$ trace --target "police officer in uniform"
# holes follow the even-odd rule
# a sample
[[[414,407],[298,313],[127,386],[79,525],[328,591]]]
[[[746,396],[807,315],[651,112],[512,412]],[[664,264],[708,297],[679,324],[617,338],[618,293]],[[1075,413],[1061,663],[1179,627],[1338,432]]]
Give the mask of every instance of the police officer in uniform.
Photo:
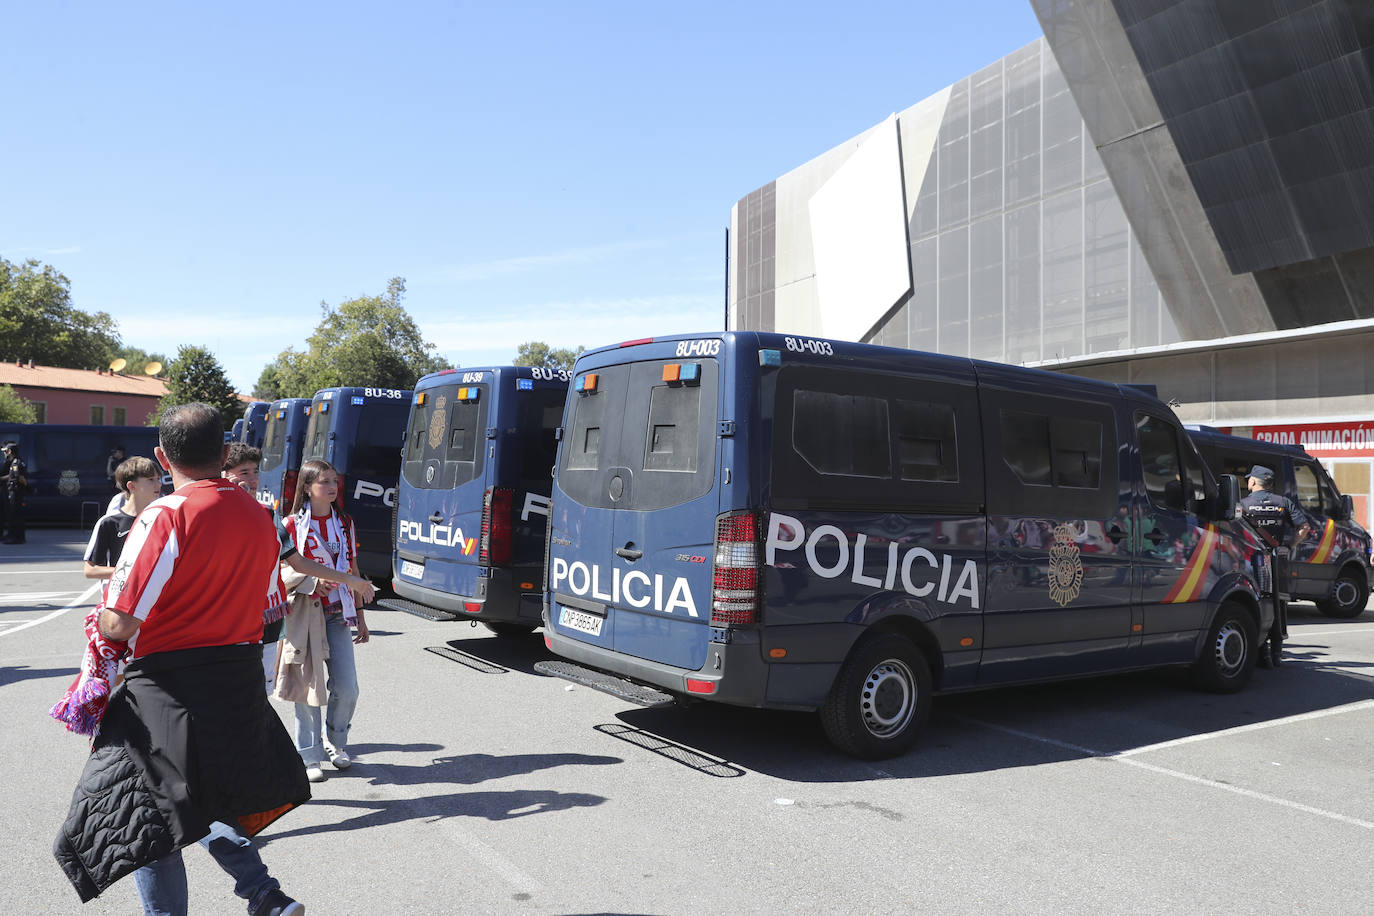
[[[1287,551],[1290,535],[1296,528],[1297,536],[1294,545],[1307,537],[1311,530],[1307,517],[1298,505],[1284,496],[1273,492],[1275,473],[1267,467],[1256,465],[1251,468],[1248,477],[1249,494],[1239,502],[1243,516],[1259,533],[1264,544],[1269,547],[1274,558],[1272,569],[1273,588],[1276,594],[1284,592],[1288,572]],[[1261,652],[1261,661],[1273,666],[1279,665],[1283,640],[1286,636],[1286,596],[1279,599],[1274,627],[1268,639],[1266,651]]]
[[[3,544],[25,544],[26,536],[24,497],[27,489],[27,467],[19,456],[17,443],[11,441],[5,444],[4,451],[5,461],[0,476],[0,498],[4,499],[6,534]]]

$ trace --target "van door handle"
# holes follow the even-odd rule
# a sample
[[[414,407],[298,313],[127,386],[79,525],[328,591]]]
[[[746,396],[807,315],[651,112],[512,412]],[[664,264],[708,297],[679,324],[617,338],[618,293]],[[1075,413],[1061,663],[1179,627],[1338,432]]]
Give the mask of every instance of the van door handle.
[[[430,521],[435,524],[439,524],[442,520],[442,515],[440,511],[436,510],[429,518]]]
[[[1146,539],[1150,540],[1153,544],[1158,545],[1166,538],[1166,534],[1156,528],[1145,535]]]
[[[643,556],[643,551],[626,546],[615,550],[616,555],[628,560],[636,560]]]
[[[1114,543],[1118,543],[1127,537],[1127,532],[1118,526],[1114,525],[1108,529],[1107,534],[1108,539]]]

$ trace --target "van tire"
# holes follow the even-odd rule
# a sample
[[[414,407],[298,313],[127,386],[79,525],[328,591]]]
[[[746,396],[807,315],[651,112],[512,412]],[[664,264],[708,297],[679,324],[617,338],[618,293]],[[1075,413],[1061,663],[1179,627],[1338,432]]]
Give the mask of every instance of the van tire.
[[[1202,653],[1191,669],[1193,681],[1199,688],[1216,693],[1234,693],[1244,688],[1252,677],[1260,650],[1257,624],[1248,609],[1240,603],[1228,600],[1219,607],[1209,628]]]
[[[1352,619],[1359,616],[1364,610],[1369,599],[1369,589],[1367,580],[1363,573],[1347,570],[1341,573],[1334,582],[1329,598],[1316,602],[1318,609],[1326,616],[1338,619]]]
[[[520,638],[525,637],[532,633],[536,627],[532,625],[508,622],[501,622],[481,621],[486,628],[496,635],[505,638]]]
[[[932,704],[932,679],[926,659],[910,639],[895,633],[880,633],[867,635],[855,646],[843,664],[826,701],[819,710],[822,726],[832,744],[845,753],[864,759],[884,759],[902,754],[914,744],[929,717]]]

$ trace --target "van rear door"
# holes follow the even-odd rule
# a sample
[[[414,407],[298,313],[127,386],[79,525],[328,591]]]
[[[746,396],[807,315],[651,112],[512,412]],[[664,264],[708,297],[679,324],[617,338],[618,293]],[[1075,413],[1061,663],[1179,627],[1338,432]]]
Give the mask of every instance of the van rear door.
[[[407,580],[457,596],[475,596],[477,588],[481,515],[485,488],[487,415],[491,392],[489,382],[461,382],[456,375],[451,382],[415,392],[401,470],[408,485],[397,506],[397,572]],[[471,376],[491,377],[489,373],[467,373]]]
[[[684,341],[662,341],[610,355],[634,360],[613,365],[581,364],[574,381],[556,485],[568,499],[555,498],[555,531],[551,542],[550,581],[555,603],[549,616],[559,632],[615,651],[693,671],[705,664],[709,628],[713,542],[719,503],[715,487],[718,458],[719,366],[714,356],[676,357]],[[708,345],[684,352],[718,352],[719,341],[685,342]]]

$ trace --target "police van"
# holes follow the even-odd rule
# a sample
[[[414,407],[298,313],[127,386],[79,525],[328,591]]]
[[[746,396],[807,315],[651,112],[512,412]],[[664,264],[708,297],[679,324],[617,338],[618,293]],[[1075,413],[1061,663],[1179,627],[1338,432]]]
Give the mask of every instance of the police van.
[[[107,474],[111,457],[116,449],[122,449],[126,458],[138,456],[154,459],[154,447],[158,445],[158,427],[148,427],[0,423],[0,444],[11,441],[17,442],[20,457],[26,466],[29,491],[25,497],[27,523],[90,526],[100,519],[116,490]],[[170,475],[163,474],[164,490],[170,493]],[[5,496],[4,484],[0,484],[0,500]]]
[[[1231,474],[1243,481],[1254,465],[1266,466],[1276,473],[1274,491],[1297,503],[1308,517],[1315,535],[1293,546],[1287,592],[1295,599],[1314,601],[1324,615],[1345,620],[1362,614],[1370,596],[1371,560],[1371,534],[1356,522],[1352,499],[1341,494],[1323,465],[1299,446],[1284,445],[1228,435],[1211,427],[1189,426],[1189,433],[1204,461],[1215,475]]]
[[[399,598],[384,600],[381,604],[433,619],[473,619],[502,635],[525,634],[541,624],[544,538],[558,429],[568,391],[569,371],[539,367],[499,366],[445,371],[425,376],[416,385],[406,438],[400,482],[392,586]]]
[[[1223,693],[1246,685],[1275,614],[1253,574],[1259,545],[1236,515],[1237,480],[1214,481],[1171,409],[1141,389],[949,356],[781,334],[730,332],[640,340],[586,352],[575,363],[552,490],[544,619],[546,645],[571,662],[545,663],[546,671],[609,690],[627,680],[672,696],[778,709],[817,710],[831,742],[852,755],[875,758],[899,754],[911,745],[931,709],[931,694],[1162,666],[1189,666],[1199,686]]]
[[[234,424],[238,434],[235,440],[260,449],[263,444],[268,411],[271,405],[264,401],[254,401],[246,407],[242,418]]]
[[[301,461],[324,458],[338,472],[340,500],[354,521],[358,543],[358,569],[364,576],[386,578],[391,576],[393,515],[395,508],[402,447],[412,394],[410,390],[361,387],[340,387],[319,390],[312,398]]]
[[[289,513],[293,500],[303,452],[311,402],[310,398],[287,398],[273,401],[268,408],[261,453],[258,502],[277,508],[284,515]]]

